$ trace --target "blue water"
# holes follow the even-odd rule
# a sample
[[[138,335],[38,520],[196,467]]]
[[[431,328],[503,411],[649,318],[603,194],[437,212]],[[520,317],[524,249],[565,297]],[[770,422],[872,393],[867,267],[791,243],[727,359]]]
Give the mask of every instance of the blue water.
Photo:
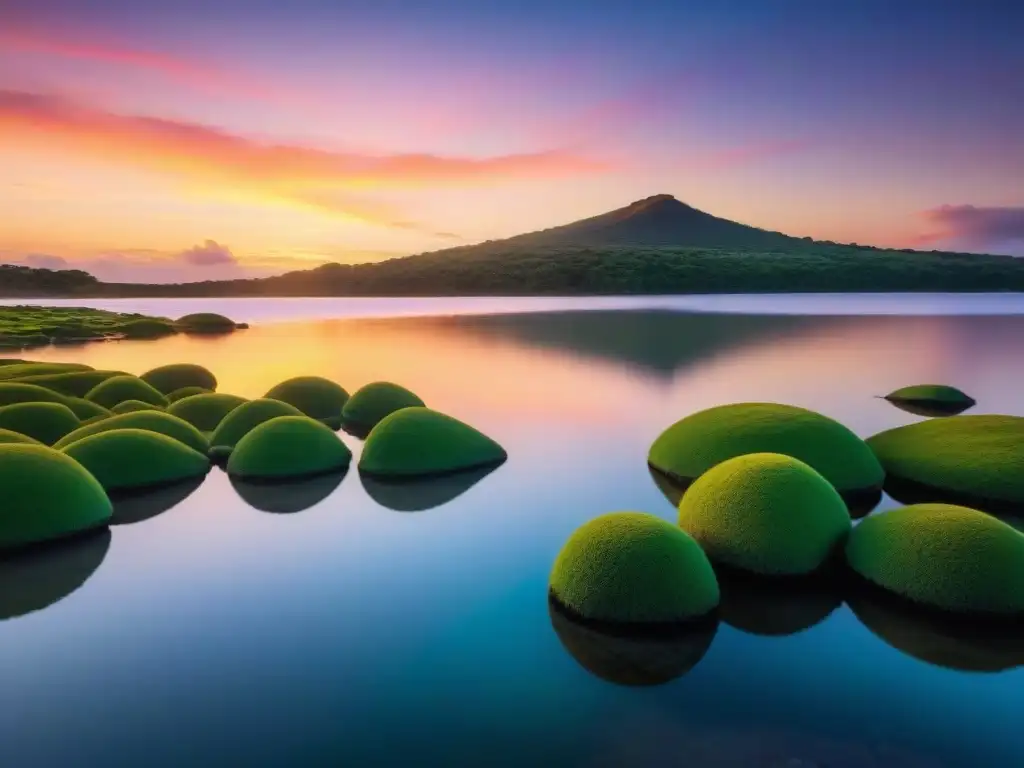
[[[250,505],[218,469],[179,504],[146,520],[113,527],[108,549],[92,547],[98,566],[79,588],[59,557],[15,578],[0,568],[0,607],[54,580],[64,599],[0,623],[0,734],[5,766],[382,765],[451,766],[1007,766],[1024,764],[1024,654],[977,650],[974,656],[1002,671],[974,672],[928,664],[906,650],[935,659],[936,639],[918,627],[899,651],[862,623],[846,604],[813,612],[781,636],[754,634],[721,622],[704,656],[688,672],[659,686],[633,687],[608,682],[579,663],[555,634],[546,599],[547,575],[559,547],[576,526],[605,511],[639,508],[674,520],[674,510],[652,481],[645,464],[647,447],[662,428],[690,412],[722,402],[769,399],[817,408],[865,435],[917,419],[874,397],[906,384],[935,381],[959,386],[979,400],[975,412],[1023,413],[1024,316],[841,317],[602,311],[582,314],[268,323],[230,337],[102,344],[36,352],[34,358],[70,360],[140,372],[160,362],[193,360],[218,372],[222,390],[257,397],[277,381],[302,372],[329,375],[351,389],[376,378],[395,379],[420,393],[429,404],[471,422],[507,446],[510,461],[468,488],[426,486],[406,493],[362,483],[357,472],[272,499],[241,489],[255,506],[295,512],[267,512]],[[740,600],[727,618],[751,630],[764,618]],[[957,664],[941,644],[937,660]],[[396,511],[450,498],[421,511]]]

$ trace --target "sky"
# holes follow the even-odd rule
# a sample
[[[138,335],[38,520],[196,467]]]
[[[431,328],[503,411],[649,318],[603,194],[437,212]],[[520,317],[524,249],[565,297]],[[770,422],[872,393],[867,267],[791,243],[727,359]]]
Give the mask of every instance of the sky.
[[[89,270],[102,279],[167,282],[267,275],[329,262],[364,262],[495,239],[562,224],[663,192],[718,216],[794,235],[882,246],[1024,254],[1024,4],[964,0],[727,0],[659,0],[375,1],[327,0],[0,0],[0,262]]]

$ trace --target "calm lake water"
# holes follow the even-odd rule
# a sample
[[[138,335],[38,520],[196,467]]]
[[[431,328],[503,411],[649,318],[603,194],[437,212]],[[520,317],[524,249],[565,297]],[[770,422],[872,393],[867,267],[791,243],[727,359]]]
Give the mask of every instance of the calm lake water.
[[[539,311],[589,305],[516,306],[513,300],[404,300],[325,300],[135,301],[121,307],[173,316],[201,307],[258,323],[230,337],[108,343],[32,352],[34,359],[77,361],[139,373],[164,362],[192,361],[214,369],[224,391],[254,398],[293,374],[323,374],[352,389],[375,379],[390,379],[411,387],[432,406],[481,428],[508,448],[509,462],[486,477],[400,488],[364,483],[357,472],[288,489],[236,488],[215,468],[198,488],[174,489],[125,511],[140,520],[41,561],[0,568],[0,742],[5,766],[407,765],[414,766],[748,766],[818,768],[1024,765],[1024,651],[957,642],[877,603],[843,603],[841,595],[762,595],[741,584],[728,588],[721,624],[662,686],[622,686],[600,640],[553,624],[546,598],[548,572],[560,546],[578,525],[606,511],[636,509],[675,519],[675,510],[651,479],[645,462],[648,445],[670,423],[695,410],[735,401],[781,401],[820,410],[865,435],[918,419],[874,397],[911,383],[939,382],[960,386],[979,401],[973,412],[1024,414],[1024,300],[1020,297],[844,297],[636,300],[584,313]],[[388,301],[399,319],[314,319],[324,314],[387,314]],[[529,314],[473,315],[512,308]],[[342,435],[357,454],[359,441]]]

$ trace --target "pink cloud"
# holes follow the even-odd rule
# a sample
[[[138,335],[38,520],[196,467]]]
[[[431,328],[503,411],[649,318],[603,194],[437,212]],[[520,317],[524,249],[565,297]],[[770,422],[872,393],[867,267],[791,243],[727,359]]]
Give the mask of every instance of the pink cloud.
[[[950,247],[958,247],[970,250],[983,249],[1017,255],[1024,255],[1024,206],[982,207],[965,205],[943,205],[923,212],[918,216],[929,225],[930,231],[913,238],[912,243],[916,247],[943,243]]]

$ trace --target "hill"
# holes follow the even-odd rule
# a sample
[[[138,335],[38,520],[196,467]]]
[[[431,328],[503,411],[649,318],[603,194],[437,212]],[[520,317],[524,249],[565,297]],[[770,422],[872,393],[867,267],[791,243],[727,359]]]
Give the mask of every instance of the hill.
[[[884,249],[799,238],[740,224],[697,210],[668,195],[656,195],[610,212],[562,226],[500,240],[365,264],[330,264],[269,278],[162,285],[101,283],[85,273],[7,268],[0,275],[0,296],[28,296],[33,273],[38,276],[37,296],[334,296],[524,295],[920,291],[1024,291],[1024,260],[1005,256]],[[3,279],[9,269],[16,269],[17,281]]]

